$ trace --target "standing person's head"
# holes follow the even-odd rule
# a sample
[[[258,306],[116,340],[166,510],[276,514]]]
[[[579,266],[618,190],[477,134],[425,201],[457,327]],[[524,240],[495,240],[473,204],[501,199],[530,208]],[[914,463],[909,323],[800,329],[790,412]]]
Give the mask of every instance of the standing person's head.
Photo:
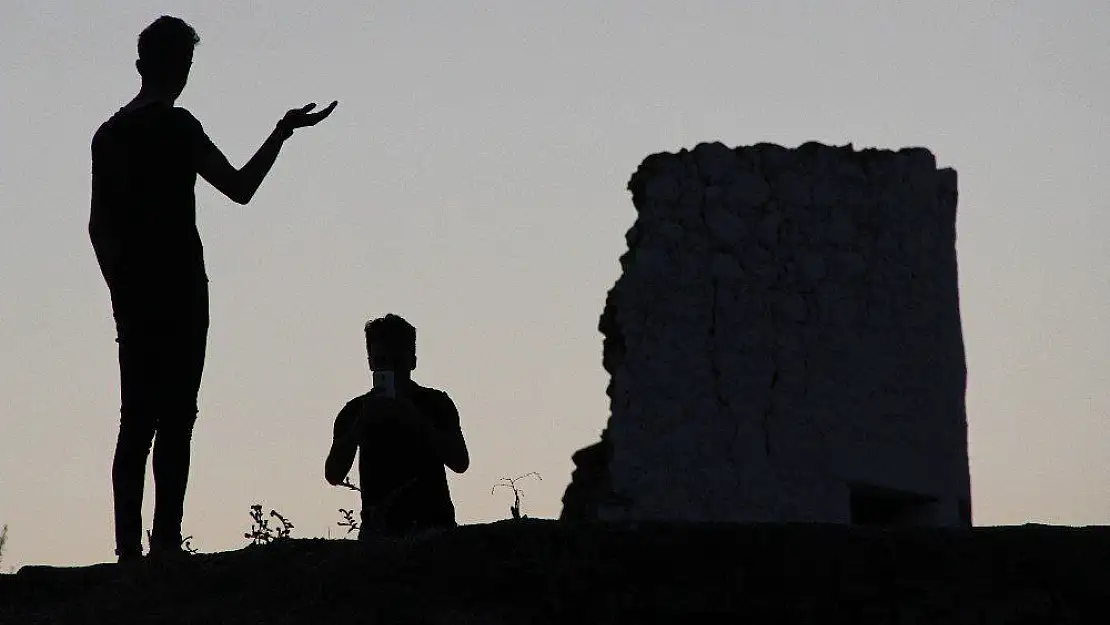
[[[145,86],[167,91],[175,98],[183,91],[187,81],[193,58],[194,49],[200,40],[195,30],[188,24],[179,18],[162,15],[142,31],[138,38],[138,56],[136,66]]]
[[[367,352],[370,369],[376,371],[391,370],[399,373],[410,372],[416,367],[416,328],[400,316],[391,313],[384,316],[367,322],[364,327]]]

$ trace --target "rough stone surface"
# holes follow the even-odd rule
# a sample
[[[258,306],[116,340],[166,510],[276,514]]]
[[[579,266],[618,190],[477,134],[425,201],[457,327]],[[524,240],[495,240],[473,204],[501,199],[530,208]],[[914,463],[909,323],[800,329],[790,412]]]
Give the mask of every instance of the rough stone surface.
[[[794,149],[768,144],[731,149],[718,142],[647,157],[628,183],[638,217],[626,236],[628,250],[620,259],[622,274],[610,292],[600,321],[611,411],[603,442],[576,455],[578,467],[565,494],[563,519],[719,521],[807,521],[872,524],[968,525],[971,521],[965,402],[966,368],[959,309],[956,250],[956,173],[937,167],[932,153],[920,147],[895,151],[828,146],[811,142]]]

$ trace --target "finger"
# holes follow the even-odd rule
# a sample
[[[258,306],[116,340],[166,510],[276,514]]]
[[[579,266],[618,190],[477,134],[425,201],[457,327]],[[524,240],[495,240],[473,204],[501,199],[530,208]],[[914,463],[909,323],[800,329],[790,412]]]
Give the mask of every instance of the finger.
[[[316,105],[316,103],[309,103],[300,109],[301,113],[306,113],[312,110]]]
[[[308,116],[311,120],[313,124],[317,123],[321,121],[330,115],[337,105],[337,101],[333,101],[329,106],[324,109],[313,114]]]

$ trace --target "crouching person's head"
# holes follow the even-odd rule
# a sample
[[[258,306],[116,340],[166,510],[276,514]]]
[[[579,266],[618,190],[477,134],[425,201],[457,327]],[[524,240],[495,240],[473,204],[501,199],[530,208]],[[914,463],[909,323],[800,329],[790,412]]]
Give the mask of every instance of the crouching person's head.
[[[364,329],[369,368],[374,371],[393,371],[399,373],[408,373],[416,368],[416,328],[400,316],[391,313],[384,316],[367,322]]]

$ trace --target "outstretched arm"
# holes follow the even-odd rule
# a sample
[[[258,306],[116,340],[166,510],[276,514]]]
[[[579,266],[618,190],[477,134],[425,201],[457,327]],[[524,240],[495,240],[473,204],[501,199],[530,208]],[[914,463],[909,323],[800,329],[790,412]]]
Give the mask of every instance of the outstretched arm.
[[[237,204],[244,205],[250,201],[275,162],[285,137],[276,127],[254,155],[242,169],[234,169],[219,149],[211,149],[199,164],[198,173],[215,188]]]
[[[198,164],[198,173],[214,187],[234,202],[244,205],[250,201],[274,164],[284,141],[290,137],[296,129],[315,125],[329,116],[337,105],[337,101],[333,101],[328,107],[316,113],[309,113],[315,107],[314,103],[287,112],[249,161],[239,171],[232,167],[224,155],[217,149],[208,150]]]

